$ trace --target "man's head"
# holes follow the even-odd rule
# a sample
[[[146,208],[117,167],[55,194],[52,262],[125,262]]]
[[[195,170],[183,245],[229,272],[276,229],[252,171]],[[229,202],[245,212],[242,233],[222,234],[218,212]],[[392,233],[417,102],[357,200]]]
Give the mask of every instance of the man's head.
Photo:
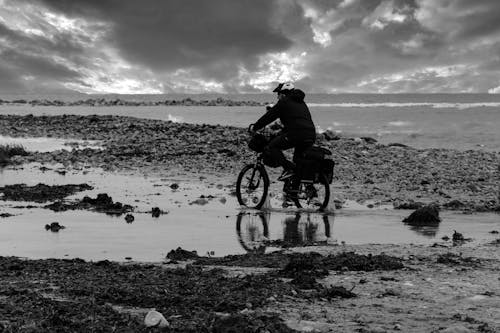
[[[294,90],[294,86],[293,83],[289,82],[284,82],[286,83],[281,83],[272,91],[275,92],[278,94],[278,98],[281,98],[288,95],[289,94]]]

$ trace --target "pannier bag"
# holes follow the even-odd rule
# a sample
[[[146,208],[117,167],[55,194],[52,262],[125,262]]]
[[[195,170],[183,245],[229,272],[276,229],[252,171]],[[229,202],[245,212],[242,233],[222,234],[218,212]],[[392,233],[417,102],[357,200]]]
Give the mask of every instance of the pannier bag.
[[[301,159],[297,161],[297,174],[300,179],[306,181],[315,181],[317,177],[317,175],[320,169],[320,161],[318,161],[310,159]]]
[[[324,159],[327,155],[332,155],[331,151],[325,148],[316,146],[313,146],[305,151],[304,154],[304,159],[307,159],[319,161]]]
[[[329,184],[333,183],[333,175],[335,163],[331,158],[332,153],[328,149],[316,146],[313,146],[304,153],[304,158],[299,160],[297,164],[297,171],[299,176],[302,180],[318,182],[320,181],[319,177],[320,173],[324,174]]]
[[[260,134],[255,134],[251,139],[248,144],[248,147],[252,150],[259,153],[263,152],[265,147],[268,143],[268,141],[264,135]]]

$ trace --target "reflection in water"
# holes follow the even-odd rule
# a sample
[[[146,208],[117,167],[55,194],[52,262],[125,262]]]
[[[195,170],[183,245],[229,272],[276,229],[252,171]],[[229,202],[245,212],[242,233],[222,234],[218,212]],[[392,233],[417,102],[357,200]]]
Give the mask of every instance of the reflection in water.
[[[433,238],[437,235],[439,228],[439,222],[429,222],[425,223],[419,222],[420,223],[410,222],[402,222],[409,227],[409,229],[421,235],[429,238]]]
[[[292,247],[325,244],[331,237],[331,224],[333,224],[333,216],[310,213],[305,214],[297,213],[293,216],[286,217],[282,222],[283,228],[283,235],[281,239],[270,239],[269,232],[269,221],[271,213],[256,212],[241,212],[237,217],[237,221],[236,226],[238,239],[241,245],[247,252],[260,253],[264,253],[267,246]]]
[[[268,219],[263,212],[254,213],[240,212],[237,216],[236,228],[239,242],[244,249],[248,252],[259,253],[265,253],[265,241],[269,239]]]

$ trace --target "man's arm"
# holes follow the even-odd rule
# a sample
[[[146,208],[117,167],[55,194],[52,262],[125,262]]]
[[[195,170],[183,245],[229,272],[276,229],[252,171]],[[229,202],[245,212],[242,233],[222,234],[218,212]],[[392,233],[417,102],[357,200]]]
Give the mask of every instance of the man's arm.
[[[256,131],[261,129],[269,124],[279,118],[280,112],[280,108],[282,104],[279,100],[273,107],[269,108],[267,112],[253,125],[253,130]]]

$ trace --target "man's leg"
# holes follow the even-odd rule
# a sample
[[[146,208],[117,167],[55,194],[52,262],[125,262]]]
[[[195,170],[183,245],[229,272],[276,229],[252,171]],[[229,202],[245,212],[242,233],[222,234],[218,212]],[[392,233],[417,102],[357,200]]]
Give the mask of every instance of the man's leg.
[[[266,149],[268,154],[281,166],[286,170],[293,170],[295,166],[291,161],[287,160],[283,153],[283,150],[293,148],[294,145],[288,140],[285,134],[282,134],[270,141]]]

